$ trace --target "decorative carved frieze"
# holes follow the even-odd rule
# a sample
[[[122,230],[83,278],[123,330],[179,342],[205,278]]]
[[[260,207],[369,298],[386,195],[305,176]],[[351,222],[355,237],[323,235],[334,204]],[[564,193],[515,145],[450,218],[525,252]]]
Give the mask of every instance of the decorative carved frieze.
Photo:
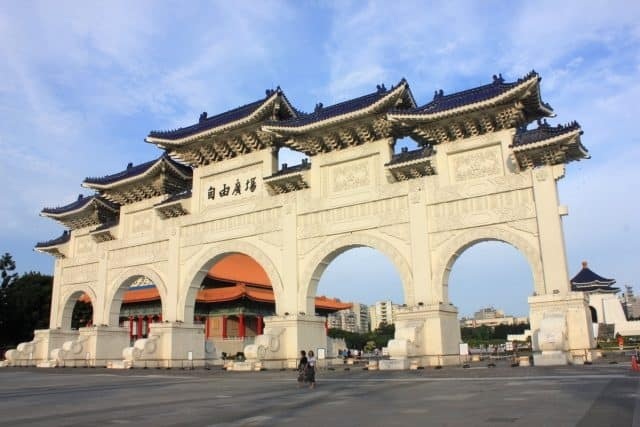
[[[522,189],[506,192],[454,201],[428,206],[428,213],[430,224],[430,228],[433,232],[451,230],[512,221],[535,217],[535,204],[532,189]]]
[[[256,227],[260,227],[262,232],[274,231],[282,228],[281,221],[281,217],[282,213],[281,208],[274,208],[222,218],[190,225],[184,227],[182,233],[183,238],[182,245],[189,245],[220,240],[229,236],[230,234],[237,237],[244,235],[252,235],[256,233]]]
[[[406,197],[392,198],[368,202],[301,215],[298,217],[298,234],[300,238],[305,238],[314,236],[328,232],[336,227],[345,228],[341,223],[350,223],[363,222],[367,224],[383,225],[406,222],[408,221],[408,207]]]
[[[435,204],[485,195],[501,193],[531,187],[532,181],[530,173],[526,172],[510,174],[503,176],[490,177],[482,180],[444,186],[438,186],[436,180],[427,180],[427,191],[429,195],[428,204]]]
[[[130,265],[137,265],[150,263],[168,259],[168,240],[161,241],[133,246],[110,251],[108,255],[109,267],[118,267]]]
[[[88,264],[71,266],[63,268],[62,275],[62,281],[64,285],[83,283],[89,282],[97,280],[98,262]]]

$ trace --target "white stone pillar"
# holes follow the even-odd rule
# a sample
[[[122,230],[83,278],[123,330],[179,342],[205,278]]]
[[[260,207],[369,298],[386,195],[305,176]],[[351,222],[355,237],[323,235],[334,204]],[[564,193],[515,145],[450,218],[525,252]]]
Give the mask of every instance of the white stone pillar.
[[[408,196],[411,257],[413,296],[411,301],[406,295],[404,303],[410,306],[414,306],[420,302],[424,304],[436,304],[441,300],[438,295],[442,292],[437,292],[434,286],[441,286],[432,281],[432,273],[428,231],[427,208],[426,201],[428,197],[426,189],[426,180],[423,178],[415,181],[411,187]]]
[[[544,166],[533,170],[533,189],[535,201],[540,245],[540,254],[542,260],[546,294],[566,294],[570,291],[570,287],[567,266],[565,245],[560,214],[556,181],[564,175],[564,164],[554,166]]]

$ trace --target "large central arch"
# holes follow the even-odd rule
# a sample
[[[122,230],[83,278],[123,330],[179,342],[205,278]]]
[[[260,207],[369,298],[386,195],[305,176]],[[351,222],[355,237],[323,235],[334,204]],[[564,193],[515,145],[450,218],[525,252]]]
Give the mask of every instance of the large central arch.
[[[199,255],[188,270],[182,285],[179,291],[178,304],[178,319],[190,324],[193,320],[196,296],[202,282],[211,268],[215,264],[224,257],[230,254],[237,253],[247,255],[254,259],[264,270],[271,283],[274,292],[276,311],[277,313],[283,292],[283,285],[282,280],[274,262],[262,249],[255,245],[244,241],[235,241],[231,242],[225,242],[207,247],[201,250]]]
[[[391,243],[383,238],[364,232],[355,232],[333,237],[316,251],[306,264],[302,277],[299,295],[299,307],[306,307],[306,313],[314,313],[314,298],[316,294],[319,281],[323,273],[331,262],[338,256],[348,250],[359,247],[368,247],[379,251],[388,257],[396,268],[401,278],[403,292],[406,304],[413,305],[415,293],[413,279],[410,266],[402,252]]]

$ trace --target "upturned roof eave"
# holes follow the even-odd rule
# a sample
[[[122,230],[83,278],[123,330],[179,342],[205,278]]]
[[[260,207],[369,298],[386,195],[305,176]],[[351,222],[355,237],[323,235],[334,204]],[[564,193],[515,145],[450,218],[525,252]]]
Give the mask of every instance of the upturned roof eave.
[[[148,135],[145,139],[145,142],[157,145],[163,148],[176,148],[192,142],[198,139],[210,136],[224,132],[228,132],[245,126],[253,122],[258,122],[257,118],[265,109],[279,98],[282,93],[276,91],[253,111],[248,115],[239,119],[208,129],[203,130],[199,132],[179,138],[174,139]],[[281,96],[290,112],[295,115],[296,111],[288,102],[284,96]]]
[[[494,106],[507,101],[509,98],[514,97],[523,92],[526,92],[538,84],[540,79],[539,76],[535,76],[515,86],[496,96],[480,101],[433,113],[417,111],[403,113],[391,112],[387,114],[389,120],[394,122],[406,120],[410,120],[414,122],[422,122],[435,121],[457,115],[471,112]],[[546,106],[541,102],[538,90],[537,100],[538,98],[538,108],[549,117],[553,117],[555,114],[553,110]]]
[[[96,190],[109,190],[126,185],[148,178],[157,172],[163,163],[170,167],[180,178],[186,181],[192,178],[192,175],[185,173],[178,168],[163,155],[155,162],[146,169],[137,174],[118,180],[108,183],[103,184],[89,181],[88,177],[81,185],[85,188],[90,188]]]
[[[580,128],[574,130],[547,138],[538,140],[537,141],[515,145],[512,144],[511,148],[515,151],[513,152],[525,151],[531,149],[539,148],[559,142],[563,140],[567,140],[575,137],[579,137],[582,132]],[[589,151],[580,143],[581,151],[585,151],[585,155]]]
[[[400,84],[369,106],[343,114],[340,114],[299,126],[294,125],[290,126],[266,125],[262,127],[263,131],[279,134],[295,134],[293,135],[303,134],[314,130],[363,117],[369,115],[383,113],[380,111],[375,111],[397,96],[401,96],[404,91],[410,92],[407,81],[402,80]],[[415,104],[412,94],[409,99]],[[331,108],[331,106],[325,108]]]

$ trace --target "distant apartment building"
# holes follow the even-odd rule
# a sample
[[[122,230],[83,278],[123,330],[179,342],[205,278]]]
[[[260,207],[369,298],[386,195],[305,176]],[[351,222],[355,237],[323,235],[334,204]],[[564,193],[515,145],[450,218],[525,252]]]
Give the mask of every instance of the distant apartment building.
[[[501,325],[514,325],[528,323],[529,321],[528,317],[518,317],[504,314],[504,311],[496,309],[492,307],[486,307],[475,312],[473,318],[462,318],[460,322],[462,327],[472,327],[487,326],[491,327]]]
[[[344,330],[350,332],[363,333],[369,330],[369,315],[368,306],[360,303],[353,303],[352,308],[338,311],[328,315],[328,324],[329,328],[335,328]]]
[[[376,330],[381,323],[384,323],[389,325],[395,323],[395,314],[399,305],[393,303],[389,300],[377,302],[369,308],[370,331]]]
[[[636,297],[633,290],[632,286],[628,285],[625,285],[625,292],[620,296],[620,300],[627,318],[628,319],[636,319],[640,318],[640,298]]]

